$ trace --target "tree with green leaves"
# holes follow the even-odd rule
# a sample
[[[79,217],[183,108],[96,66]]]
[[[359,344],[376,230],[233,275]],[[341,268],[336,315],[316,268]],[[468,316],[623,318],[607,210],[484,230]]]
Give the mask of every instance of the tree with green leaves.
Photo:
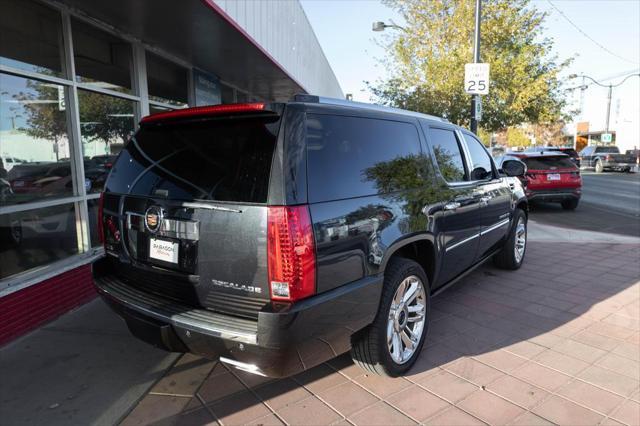
[[[470,118],[470,96],[464,92],[464,64],[473,61],[473,47],[475,2],[467,0],[385,0],[386,4],[397,11],[407,23],[403,28],[388,36],[386,48],[388,56],[385,62],[390,73],[390,79],[369,86],[378,101],[393,106],[442,116],[455,123],[468,126]],[[552,55],[552,40],[543,37],[543,25],[547,14],[536,9],[529,0],[484,0],[482,4],[481,45],[481,62],[489,62],[491,81],[489,95],[483,97],[483,118],[479,126],[488,131],[495,131],[525,122],[536,123],[556,123],[562,116],[565,102],[559,74],[571,61],[558,62],[558,58]]]
[[[529,137],[525,133],[523,130],[517,127],[509,127],[506,132],[506,143],[508,147],[528,147],[531,145],[531,141]]]
[[[124,144],[134,129],[133,103],[125,99],[109,96],[94,92],[78,90],[81,128],[81,135],[84,142],[103,141],[106,149],[112,143]],[[56,146],[60,140],[66,138],[67,124],[65,109],[60,106],[58,85],[40,83],[34,80],[28,80],[26,85],[27,89],[12,96],[23,105],[27,126],[22,130],[32,137],[50,141]],[[56,159],[58,154],[56,149]]]

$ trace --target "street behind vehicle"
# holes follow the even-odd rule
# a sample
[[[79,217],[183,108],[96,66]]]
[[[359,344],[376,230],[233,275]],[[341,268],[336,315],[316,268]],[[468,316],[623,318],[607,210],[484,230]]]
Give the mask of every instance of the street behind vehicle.
[[[491,257],[498,267],[514,270],[525,260],[528,203],[518,178],[526,169],[519,160],[502,162],[500,171],[480,141],[471,133],[440,118],[401,110],[303,95],[288,103],[226,105],[179,110],[146,117],[114,163],[101,198],[99,228],[107,256],[94,264],[94,278],[99,293],[126,321],[133,334],[146,341],[172,351],[197,353],[252,373],[276,377],[286,376],[312,367],[349,350],[356,363],[372,373],[395,376],[405,373],[418,358],[428,332],[431,297]]]
[[[587,146],[580,152],[581,166],[585,168],[593,168],[597,174],[606,171],[613,170],[617,171],[630,172],[636,164],[637,159],[633,154],[628,152],[624,154],[620,153],[619,148],[615,146]]]
[[[525,186],[525,192],[529,201],[559,202],[565,210],[574,210],[578,206],[582,191],[582,180],[579,169],[570,159],[568,155],[555,152],[534,152],[515,153],[511,155],[522,160],[527,167],[527,172],[522,179]]]

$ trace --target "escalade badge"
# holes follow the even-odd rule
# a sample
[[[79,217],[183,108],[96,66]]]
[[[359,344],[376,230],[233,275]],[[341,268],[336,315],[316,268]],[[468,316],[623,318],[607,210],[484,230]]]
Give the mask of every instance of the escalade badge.
[[[163,209],[157,206],[152,206],[147,209],[145,213],[144,220],[145,226],[148,231],[152,233],[157,233],[161,227],[164,214]]]

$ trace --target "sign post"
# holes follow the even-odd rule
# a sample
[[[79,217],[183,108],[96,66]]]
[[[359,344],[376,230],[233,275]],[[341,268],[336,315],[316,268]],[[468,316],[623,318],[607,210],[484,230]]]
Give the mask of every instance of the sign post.
[[[474,35],[473,58],[474,64],[467,64],[465,67],[465,89],[468,94],[467,75],[467,69],[470,68],[469,65],[473,66],[480,63],[481,26],[481,0],[475,0],[475,26]],[[476,106],[479,102],[479,93],[473,93],[471,105],[471,131],[476,134],[477,134],[478,121],[476,117]],[[486,89],[488,93],[488,68],[487,70]]]

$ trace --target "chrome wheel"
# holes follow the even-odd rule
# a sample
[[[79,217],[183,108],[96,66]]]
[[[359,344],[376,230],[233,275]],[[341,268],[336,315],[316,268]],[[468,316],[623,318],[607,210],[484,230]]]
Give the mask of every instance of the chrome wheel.
[[[426,306],[427,300],[424,286],[421,280],[416,275],[411,275],[403,280],[397,288],[392,301],[388,317],[387,332],[387,346],[392,359],[396,364],[403,364],[410,360],[420,343],[424,328],[426,317]]]
[[[519,263],[521,262],[525,252],[526,244],[526,240],[527,234],[526,225],[524,220],[521,216],[517,223],[515,231],[515,236],[514,253],[516,262]]]

